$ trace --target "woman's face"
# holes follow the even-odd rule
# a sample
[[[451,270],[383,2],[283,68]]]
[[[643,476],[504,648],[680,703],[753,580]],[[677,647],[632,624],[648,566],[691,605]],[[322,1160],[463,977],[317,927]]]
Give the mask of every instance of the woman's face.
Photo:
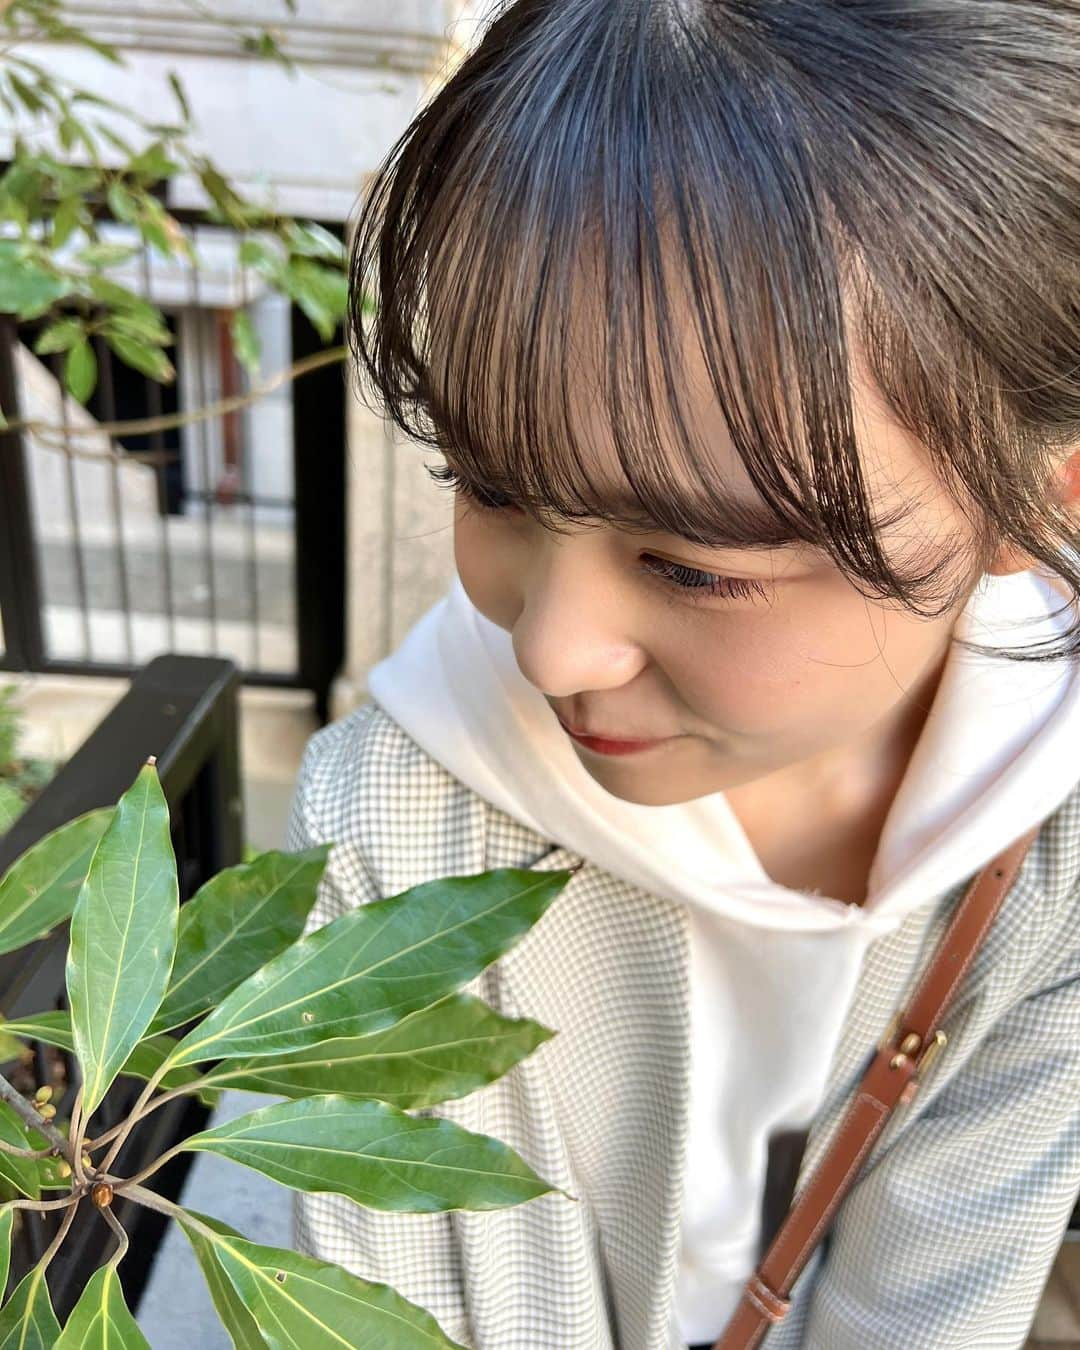
[[[569,738],[586,770],[612,795],[644,805],[673,804],[722,790],[762,791],[769,801],[845,810],[905,767],[935,694],[957,616],[978,576],[969,576],[964,599],[945,615],[926,621],[897,605],[862,597],[829,557],[804,545],[761,551],[701,548],[675,535],[631,533],[611,525],[559,521],[568,533],[558,536],[515,507],[485,509],[458,493],[455,508],[455,558],[462,585],[479,611],[510,634],[519,668],[563,721],[576,729],[626,739],[665,738],[656,746],[622,757],[596,753]],[[932,476],[922,444],[894,423],[862,377],[857,390],[856,423],[874,506],[879,515],[910,502],[908,517],[881,538],[888,555],[926,561],[967,533],[960,511]],[[752,504],[757,496],[717,414],[704,399],[699,414],[724,463],[731,492]],[[612,453],[606,456],[601,428],[594,426],[595,477],[614,490],[626,487]],[[1003,557],[991,571],[1019,571],[1027,562]]]

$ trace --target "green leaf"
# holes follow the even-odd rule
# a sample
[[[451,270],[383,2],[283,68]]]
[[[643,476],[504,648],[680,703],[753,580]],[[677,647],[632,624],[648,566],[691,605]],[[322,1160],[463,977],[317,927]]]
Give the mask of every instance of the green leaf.
[[[62,1331],[53,1310],[43,1268],[35,1265],[22,1279],[0,1312],[0,1350],[53,1350]]]
[[[137,256],[139,250],[138,246],[107,242],[97,242],[80,249],[75,256],[76,261],[93,268],[105,268],[119,264]]]
[[[266,1343],[257,1325],[218,1260],[214,1243],[192,1226],[181,1222],[182,1228],[193,1248],[219,1317],[228,1332],[236,1350],[266,1350]],[[242,1239],[242,1235],[220,1220],[203,1214],[196,1214],[199,1220],[220,1235]]]
[[[0,1210],[0,1298],[5,1288],[9,1272],[12,1230],[14,1218],[14,1211],[11,1207]]]
[[[12,71],[8,69],[7,76],[12,88],[27,110],[33,113],[45,111],[47,107],[46,103],[33,88]]]
[[[479,998],[460,992],[413,1014],[384,1031],[361,1037],[337,1038],[294,1052],[240,1061],[226,1060],[209,1072],[215,1085],[293,1098],[335,1092],[353,1098],[375,1098],[407,1110],[463,1097],[497,1079],[556,1033],[530,1019],[506,1019]]]
[[[169,70],[167,74],[167,78],[185,123],[190,122],[191,118],[190,106],[181,80],[175,71]]]
[[[231,321],[231,334],[234,350],[238,359],[248,372],[253,375],[258,375],[261,345],[249,315],[246,310],[233,310]]]
[[[42,837],[16,860],[0,880],[0,953],[14,951],[45,935],[57,925],[70,917],[99,841],[115,815],[115,807],[104,807],[84,813]]]
[[[145,178],[151,182],[172,176],[182,167],[178,162],[170,158],[164,144],[159,140],[152,143],[131,160],[127,168],[128,173]]]
[[[186,1063],[213,1058],[272,1054],[301,1048],[331,1037],[362,1035],[379,1030],[457,990],[518,941],[544,913],[573,874],[569,869],[546,872],[502,867],[470,876],[445,878],[415,886],[402,894],[362,905],[307,935],[245,981],[179,1043],[175,1062]]]
[[[17,1037],[10,1035],[0,1025],[0,1065],[9,1063],[15,1060],[22,1060],[28,1055],[28,1048]]]
[[[74,1053],[75,1045],[69,1012],[57,1010],[0,1022],[0,1032],[32,1040],[39,1040]],[[156,1035],[140,1041],[120,1070],[121,1074],[147,1080],[152,1077],[177,1044],[175,1038],[165,1035]],[[169,1069],[160,1081],[160,1088],[168,1089],[192,1082],[203,1075],[186,1066]],[[210,1106],[215,1105],[220,1096],[220,1089],[207,1087],[196,1094],[201,1101]]]
[[[139,215],[139,206],[134,196],[121,181],[115,179],[107,185],[106,198],[111,211],[118,220],[126,222],[133,222],[137,220]]]
[[[153,1020],[167,987],[175,950],[179,900],[176,865],[170,838],[169,812],[154,765],[146,764],[118,803],[115,816],[98,844],[72,914],[66,977],[76,1047],[84,1077],[82,1110],[87,1120]]]
[[[287,291],[310,320],[324,341],[331,341],[337,324],[345,314],[348,292],[348,280],[343,272],[322,265],[307,257],[293,257],[289,261],[284,278]]]
[[[307,916],[315,901],[331,845],[322,844],[295,855],[270,849],[254,861],[227,868],[210,879],[181,907],[175,960],[166,997],[150,1028],[161,1032],[188,1022],[215,1006],[242,981],[292,944],[303,932]]]
[[[12,257],[12,250],[0,250],[0,311],[15,313],[21,318],[35,317],[49,309],[52,304],[71,290],[71,284],[67,278],[58,276],[26,257]]]
[[[70,347],[67,353],[64,369],[64,382],[68,390],[77,401],[85,404],[97,383],[97,360],[92,347],[86,339],[82,338]]]
[[[213,1152],[264,1174],[287,1187],[309,1192],[330,1192],[343,1195],[366,1207],[395,1212],[426,1213],[455,1209],[484,1210],[513,1206],[559,1189],[542,1180],[510,1146],[439,1117],[414,1117],[381,1101],[352,1099],[333,1094],[271,1104],[188,1137],[181,1146],[185,1150]]]
[[[293,252],[327,261],[341,266],[344,262],[345,256],[344,245],[334,234],[315,222],[288,221],[286,227],[286,237],[290,247]]]
[[[429,1312],[403,1298],[387,1284],[364,1280],[335,1265],[283,1249],[260,1245],[232,1235],[216,1234],[213,1240],[217,1259],[272,1350],[322,1350],[326,1347],[379,1347],[383,1350],[467,1350],[447,1337]],[[189,1224],[180,1216],[179,1222],[189,1234]]]
[[[82,224],[84,208],[81,199],[77,197],[67,197],[59,203],[53,217],[53,227],[49,246],[55,250],[60,249]]]
[[[0,1150],[0,1175],[14,1186],[23,1194],[34,1200],[40,1199],[40,1185],[38,1173],[33,1160],[25,1158]],[[33,1146],[28,1141],[26,1127],[21,1118],[8,1103],[0,1101],[0,1141],[25,1149]]]
[[[92,297],[128,318],[138,318],[148,326],[168,333],[167,326],[159,309],[126,287],[112,279],[101,275],[88,275],[81,279],[86,289]],[[118,314],[112,314],[109,319],[116,319]]]
[[[150,1344],[140,1330],[125,1301],[115,1264],[107,1264],[96,1270],[87,1282],[55,1345],[55,1350],[150,1350]]]
[[[106,332],[107,340],[111,348],[126,364],[160,382],[171,382],[175,375],[175,369],[166,355],[159,348],[145,345],[111,329]]]
[[[64,317],[47,326],[40,334],[33,346],[34,352],[42,355],[67,350],[85,335],[83,324],[78,318]]]

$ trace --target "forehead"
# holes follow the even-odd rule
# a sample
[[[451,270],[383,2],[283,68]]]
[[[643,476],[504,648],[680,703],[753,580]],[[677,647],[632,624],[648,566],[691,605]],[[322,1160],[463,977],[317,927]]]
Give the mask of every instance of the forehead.
[[[612,421],[612,405],[628,414],[629,427],[642,431],[647,422],[629,397],[620,400],[618,346],[609,325],[604,288],[590,254],[584,251],[570,291],[561,305],[547,306],[543,322],[554,326],[549,333],[531,331],[526,349],[516,300],[528,269],[521,266],[515,288],[507,277],[498,281],[503,299],[492,312],[483,360],[465,369],[470,344],[455,341],[455,312],[478,280],[466,267],[441,299],[436,285],[428,352],[434,388],[467,387],[472,420],[495,429],[506,426],[501,411],[523,398],[522,380],[532,381],[529,397],[547,447],[573,443],[574,477],[586,480],[593,498],[617,510],[629,525],[657,526],[627,474],[649,485],[645,495],[654,502],[659,492],[680,503],[700,501],[722,522],[717,546],[736,548],[807,547],[806,541],[761,492],[736,446],[715,384],[715,370],[683,279],[670,271],[665,277],[667,320],[662,324],[648,288],[644,288],[641,363],[650,389],[647,429],[620,457]],[[859,338],[850,297],[845,297],[850,416],[873,523],[891,521],[901,533],[917,525],[924,506],[945,500],[925,446],[898,419],[871,375]],[[519,448],[513,435],[496,432],[497,463],[504,483],[513,484]],[[775,368],[767,394],[790,397],[795,385],[794,374]],[[542,370],[520,358],[523,350],[557,352],[556,364]],[[741,409],[745,426],[767,416],[772,400],[764,398],[760,407]],[[823,477],[803,455],[802,468],[812,496]],[[485,469],[496,462],[487,454],[476,459]],[[822,510],[832,507],[820,488]]]

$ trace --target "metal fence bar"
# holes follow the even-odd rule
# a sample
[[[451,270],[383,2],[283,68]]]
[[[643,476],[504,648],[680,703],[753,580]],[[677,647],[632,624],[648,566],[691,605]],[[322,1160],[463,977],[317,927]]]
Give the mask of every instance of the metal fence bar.
[[[62,446],[68,502],[68,511],[72,542],[72,553],[82,626],[84,658],[89,664],[93,659],[86,574],[78,507],[78,497],[75,480],[74,459],[69,431],[70,427],[63,376],[63,357],[61,353],[51,353],[49,359],[49,364],[56,383],[62,430]]]
[[[120,483],[120,465],[115,457],[110,462],[110,495],[115,535],[116,562],[120,593],[120,605],[124,617],[127,658],[132,665],[136,664],[134,629],[124,531],[122,494]],[[104,338],[99,331],[95,336],[101,394],[106,422],[116,421],[116,405],[110,355]]]
[[[260,662],[260,630],[259,576],[255,502],[254,495],[254,464],[247,436],[240,435],[240,492],[247,493],[246,534],[248,553],[249,613],[252,640],[251,663],[252,669],[258,669]],[[248,270],[245,264],[239,263],[241,307],[245,312],[249,304]],[[251,381],[247,371],[242,368],[240,376],[242,389],[245,395],[249,394]],[[293,507],[295,502],[290,501],[288,506]]]
[[[158,514],[160,525],[160,555],[162,567],[163,612],[167,615],[169,646],[175,650],[177,646],[171,555],[171,546],[167,507],[168,493],[164,459],[166,450],[163,432],[158,428],[150,433],[150,446],[154,456],[158,501]],[[148,378],[146,383],[148,410],[151,417],[160,417],[162,413],[161,386]],[[144,296],[149,300],[152,294],[151,263],[148,247],[140,250],[139,260]]]
[[[0,428],[0,609],[3,617],[4,649],[0,657],[0,667],[10,669],[39,669],[45,662],[40,565],[34,538],[31,497],[23,434],[19,431]],[[0,313],[0,408],[10,423],[21,417],[17,376],[14,362],[18,328],[14,315]]]
[[[217,597],[214,561],[213,513],[214,505],[214,489],[212,481],[209,447],[209,424],[207,419],[200,419],[198,426],[201,456],[204,498],[204,534],[206,574],[208,590],[208,612],[211,648],[216,650],[220,648],[217,614]],[[200,289],[197,266],[189,264],[190,291],[192,305],[197,316],[201,316]],[[196,364],[196,380],[200,407],[206,407],[208,402],[204,363],[200,359]],[[183,231],[190,242],[193,254],[197,251],[197,227],[192,227]],[[197,345],[201,351],[204,328],[197,329]]]

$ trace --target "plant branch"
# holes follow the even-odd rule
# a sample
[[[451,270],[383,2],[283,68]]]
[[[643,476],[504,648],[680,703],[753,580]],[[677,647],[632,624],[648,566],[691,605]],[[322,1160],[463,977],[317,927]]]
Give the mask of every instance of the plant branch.
[[[190,1082],[169,1090],[152,1099],[135,1116],[132,1124],[139,1123],[160,1107],[180,1096],[195,1092],[212,1080],[210,1075],[205,1075]],[[106,1143],[124,1129],[127,1122],[123,1121],[112,1127],[84,1145],[85,1150],[91,1154]]]
[[[26,419],[13,419],[0,429],[4,431],[30,430],[48,440],[48,433],[60,433],[63,439],[58,442],[61,447],[72,438],[84,436],[138,434],[171,429],[209,419],[252,404],[282,385],[324,366],[340,362],[346,355],[346,346],[338,345],[303,358],[282,369],[246,393],[228,397],[192,411],[124,421],[96,422],[89,426],[78,427]],[[127,462],[153,461],[161,456],[161,452],[132,452],[128,453],[89,451],[71,449],[71,453],[89,458]]]
[[[150,1098],[161,1079],[171,1066],[169,1058],[165,1058],[150,1077],[117,1134],[108,1152],[98,1168],[102,1172],[106,1172],[116,1157],[131,1130],[139,1119],[147,1102]]]
[[[56,1150],[55,1146],[39,1149],[20,1148],[0,1140],[0,1151],[8,1155],[32,1159],[37,1159],[54,1155]],[[40,1130],[42,1125],[38,1123],[34,1128]]]
[[[212,1240],[218,1241],[220,1235],[198,1220],[182,1207],[166,1199],[155,1192],[138,1185],[131,1185],[124,1192],[125,1196],[137,1203],[184,1222]],[[105,1176],[104,1180],[115,1187],[124,1183],[123,1179]]]
[[[121,1191],[130,1186],[137,1186],[157,1171],[174,1156],[184,1149],[186,1141],[182,1141],[165,1151],[144,1169],[130,1177],[113,1183],[115,1189]],[[105,1171],[105,1162],[100,1170]]]
[[[81,1197],[84,1192],[80,1189],[59,1199],[51,1201],[35,1201],[27,1197],[22,1197],[6,1202],[0,1207],[0,1211],[10,1208],[26,1209],[43,1212],[72,1206]]]
[[[107,1265],[117,1266],[127,1252],[129,1245],[129,1239],[126,1231],[115,1215],[110,1207],[106,1206],[99,1211],[101,1215],[113,1230],[118,1239],[118,1246],[108,1260]]]
[[[54,1238],[38,1263],[38,1268],[44,1271],[62,1244],[70,1228],[82,1197],[77,1195],[71,1202]]]
[[[0,1099],[9,1104],[27,1124],[50,1140],[50,1143],[71,1161],[71,1143],[22,1096],[4,1076],[0,1074]]]

